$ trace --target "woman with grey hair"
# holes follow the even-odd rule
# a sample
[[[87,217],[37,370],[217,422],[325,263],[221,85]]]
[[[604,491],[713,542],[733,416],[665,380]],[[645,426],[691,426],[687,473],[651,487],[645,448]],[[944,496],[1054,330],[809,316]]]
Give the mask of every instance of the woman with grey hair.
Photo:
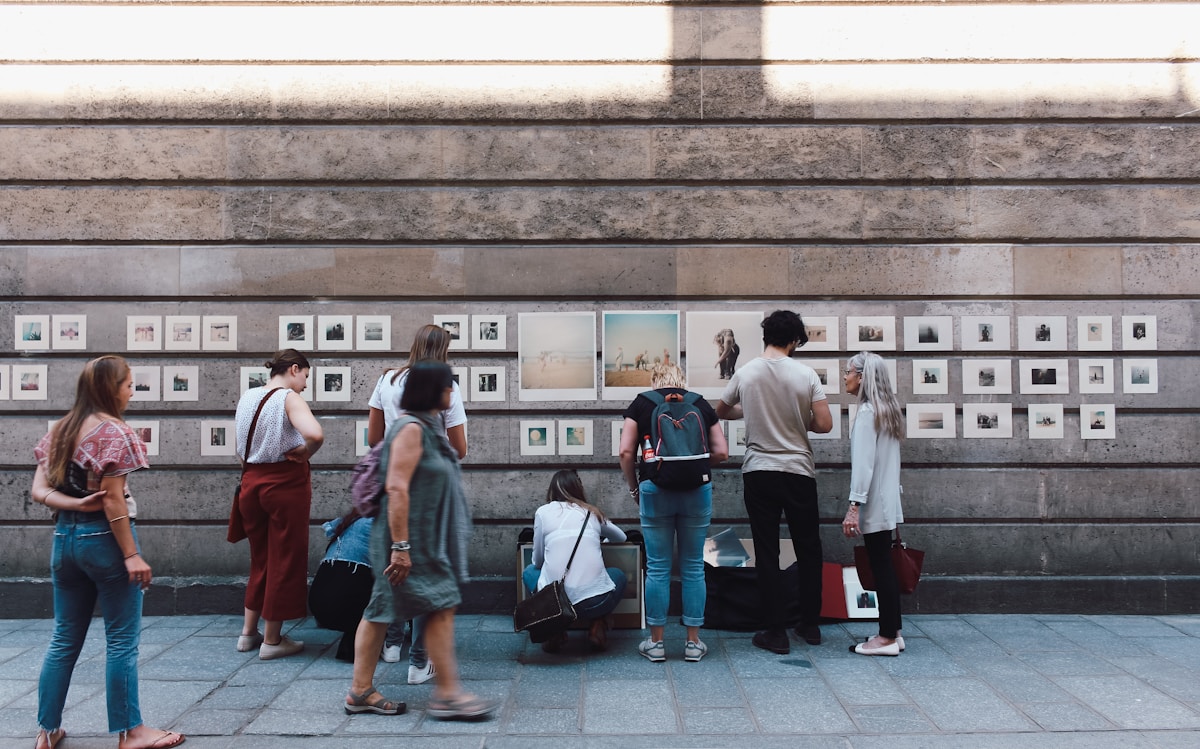
[[[899,586],[891,559],[892,533],[903,520],[900,477],[900,442],[904,427],[903,417],[883,359],[875,353],[862,352],[849,359],[844,375],[845,391],[858,397],[859,407],[851,431],[851,471],[850,504],[842,524],[844,535],[850,539],[862,534],[876,582],[879,613],[879,634],[850,648],[852,652],[864,655],[896,656],[905,648],[900,634],[901,622]]]

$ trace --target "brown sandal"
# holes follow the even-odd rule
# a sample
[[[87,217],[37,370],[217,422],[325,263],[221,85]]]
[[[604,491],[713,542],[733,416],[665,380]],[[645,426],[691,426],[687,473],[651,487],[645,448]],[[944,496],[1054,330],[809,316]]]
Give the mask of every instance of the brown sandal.
[[[344,705],[346,714],[372,713],[382,715],[396,715],[403,714],[406,710],[406,704],[385,699],[373,686],[360,695],[350,691]],[[373,695],[379,695],[380,699],[373,702],[367,700]]]

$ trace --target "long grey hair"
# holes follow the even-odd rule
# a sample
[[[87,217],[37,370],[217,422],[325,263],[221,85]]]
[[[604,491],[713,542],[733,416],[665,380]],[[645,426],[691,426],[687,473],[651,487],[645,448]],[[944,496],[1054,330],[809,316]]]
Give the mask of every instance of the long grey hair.
[[[859,402],[863,404],[868,403],[873,407],[876,432],[889,434],[898,440],[902,438],[905,432],[903,416],[900,405],[892,388],[888,371],[883,359],[877,354],[864,351],[857,354],[849,360],[848,366],[859,372],[861,376],[859,395]]]

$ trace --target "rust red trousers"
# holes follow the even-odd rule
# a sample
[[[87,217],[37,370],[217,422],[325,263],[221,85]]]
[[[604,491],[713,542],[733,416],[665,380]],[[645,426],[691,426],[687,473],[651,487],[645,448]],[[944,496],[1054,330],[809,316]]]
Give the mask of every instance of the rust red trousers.
[[[239,508],[250,547],[251,561],[244,606],[253,611],[259,611],[264,619],[277,621],[306,617],[307,580],[311,487],[310,466],[306,463],[281,462],[249,465],[242,481],[239,499]]]

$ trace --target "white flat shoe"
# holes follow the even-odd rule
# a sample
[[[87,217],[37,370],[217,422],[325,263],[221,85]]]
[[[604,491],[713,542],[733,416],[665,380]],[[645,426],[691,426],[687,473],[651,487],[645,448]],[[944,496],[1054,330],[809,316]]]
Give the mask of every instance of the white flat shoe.
[[[850,651],[858,654],[870,656],[897,656],[901,653],[898,641],[889,644],[874,648],[868,647],[868,643],[861,643],[851,647]]]

